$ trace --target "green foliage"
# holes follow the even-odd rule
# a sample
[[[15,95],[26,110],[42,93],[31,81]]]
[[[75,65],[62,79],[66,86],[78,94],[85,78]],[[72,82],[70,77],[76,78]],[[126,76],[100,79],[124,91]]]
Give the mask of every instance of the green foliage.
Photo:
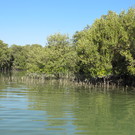
[[[36,72],[40,73],[51,74],[57,77],[58,78],[63,75],[65,75],[69,73],[69,72],[74,70],[75,62],[75,60],[76,52],[74,51],[72,46],[70,46],[70,44],[68,36],[57,33],[59,34],[50,35],[52,36],[48,37],[48,44],[44,48],[38,47],[31,47],[31,48],[28,54],[28,62],[27,66],[30,72]]]
[[[119,15],[114,12],[110,11],[109,11],[107,15],[102,16],[101,18],[96,20],[92,26],[86,28],[82,31],[78,32],[74,35],[74,40],[78,56],[77,69],[78,74],[82,74],[86,77],[102,77],[115,74],[120,75],[135,75],[135,23],[135,9],[130,8],[127,13],[125,12],[120,13]]]
[[[45,70],[50,73],[54,74],[55,76],[59,78],[60,75],[63,74],[68,74],[69,72],[74,70],[76,56],[76,52],[74,51],[72,46],[70,44],[69,37],[67,35],[63,35],[59,33],[58,34],[50,35],[52,36],[48,37],[48,44],[47,49],[50,54],[50,56],[48,62],[48,63]]]
[[[35,72],[39,73],[42,72],[43,68],[45,64],[43,61],[45,55],[44,54],[44,48],[43,47],[39,45],[34,44],[28,47],[27,48],[28,52],[27,55],[28,59],[27,57],[27,62],[26,66],[29,72],[35,73]]]
[[[58,78],[66,75],[73,74],[79,76],[83,76],[83,78],[90,78],[107,77],[111,75],[129,75],[135,76],[135,8],[131,8],[127,11],[128,12],[124,11],[119,14],[114,13],[116,12],[109,11],[107,15],[104,15],[100,18],[95,20],[92,26],[88,26],[81,31],[74,34],[73,39],[73,43],[68,36],[64,34],[58,33],[51,35],[47,38],[47,44],[44,48],[40,45],[36,44],[23,46],[13,45],[9,47],[2,41],[0,41],[0,70],[14,69],[17,70],[27,70],[28,72],[37,73],[50,74]]]
[[[28,50],[24,47],[26,46],[11,45],[13,46],[10,47],[13,60],[13,64],[12,69],[17,70],[25,70],[26,69],[27,55]]]
[[[10,51],[8,48],[8,45],[6,44],[1,40],[0,41],[0,70],[5,70],[3,71],[8,70],[11,68],[11,63],[10,62],[11,58]]]

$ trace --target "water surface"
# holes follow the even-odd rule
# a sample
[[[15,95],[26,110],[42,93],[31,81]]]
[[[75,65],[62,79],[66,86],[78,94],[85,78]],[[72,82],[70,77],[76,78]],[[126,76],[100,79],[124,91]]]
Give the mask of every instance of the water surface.
[[[77,87],[77,86],[66,83],[61,83],[58,81],[45,81],[44,83],[37,81],[15,81],[7,79],[3,79],[3,77],[0,77],[0,135],[133,135],[135,132],[135,97],[134,93],[129,93],[118,89],[109,91],[104,90],[100,88],[96,89],[92,88]]]

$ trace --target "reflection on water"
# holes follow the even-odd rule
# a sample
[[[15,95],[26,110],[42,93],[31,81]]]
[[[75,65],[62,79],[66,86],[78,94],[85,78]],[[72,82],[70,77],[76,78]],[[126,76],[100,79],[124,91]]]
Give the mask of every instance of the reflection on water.
[[[27,81],[12,81],[9,79],[4,79],[1,75],[0,82],[0,134],[3,135],[66,135],[73,135],[77,134],[82,135],[128,135],[133,135],[135,131],[135,95],[124,92],[118,92],[118,90],[109,92],[100,90],[102,89],[94,89],[79,87],[72,85],[68,83],[61,83],[58,81],[45,81],[44,83]]]

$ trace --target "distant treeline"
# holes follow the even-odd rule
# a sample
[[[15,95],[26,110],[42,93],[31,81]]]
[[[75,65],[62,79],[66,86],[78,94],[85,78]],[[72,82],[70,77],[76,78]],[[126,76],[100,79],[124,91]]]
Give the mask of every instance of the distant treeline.
[[[74,76],[78,80],[85,80],[104,78],[108,78],[113,76],[117,77],[121,77],[125,78],[131,76],[134,78],[135,74],[135,8],[131,8],[127,11],[123,11],[119,14],[115,13],[116,12],[109,11],[107,15],[103,15],[100,19],[95,20],[95,22],[90,26],[85,27],[83,30],[75,33],[72,39],[69,39],[68,35],[58,33],[51,35],[47,38],[47,45],[43,47],[43,46],[37,44],[29,45],[22,46],[16,45],[9,46],[2,41],[0,41],[0,71],[17,70],[25,70],[31,73],[36,73],[56,76],[54,77],[59,78],[62,76]]]

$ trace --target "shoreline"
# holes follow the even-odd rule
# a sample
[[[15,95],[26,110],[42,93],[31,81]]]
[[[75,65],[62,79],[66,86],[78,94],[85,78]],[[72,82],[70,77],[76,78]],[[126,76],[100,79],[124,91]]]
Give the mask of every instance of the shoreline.
[[[26,81],[37,82],[46,83],[44,82],[50,80],[55,81],[59,81],[61,83],[70,82],[78,86],[90,87],[95,88],[93,87],[104,88],[114,88],[123,87],[124,89],[131,88],[135,89],[135,76],[131,76],[127,75],[116,76],[116,75],[99,78],[100,77],[94,78],[84,78],[84,76],[78,76],[80,77],[74,76],[64,76],[64,75],[57,78],[53,75],[51,74],[27,73],[25,70],[24,72],[20,71],[13,71],[11,72],[5,73],[7,72],[1,73],[1,76],[5,75],[5,80],[8,79],[10,81],[21,81],[25,82]]]

